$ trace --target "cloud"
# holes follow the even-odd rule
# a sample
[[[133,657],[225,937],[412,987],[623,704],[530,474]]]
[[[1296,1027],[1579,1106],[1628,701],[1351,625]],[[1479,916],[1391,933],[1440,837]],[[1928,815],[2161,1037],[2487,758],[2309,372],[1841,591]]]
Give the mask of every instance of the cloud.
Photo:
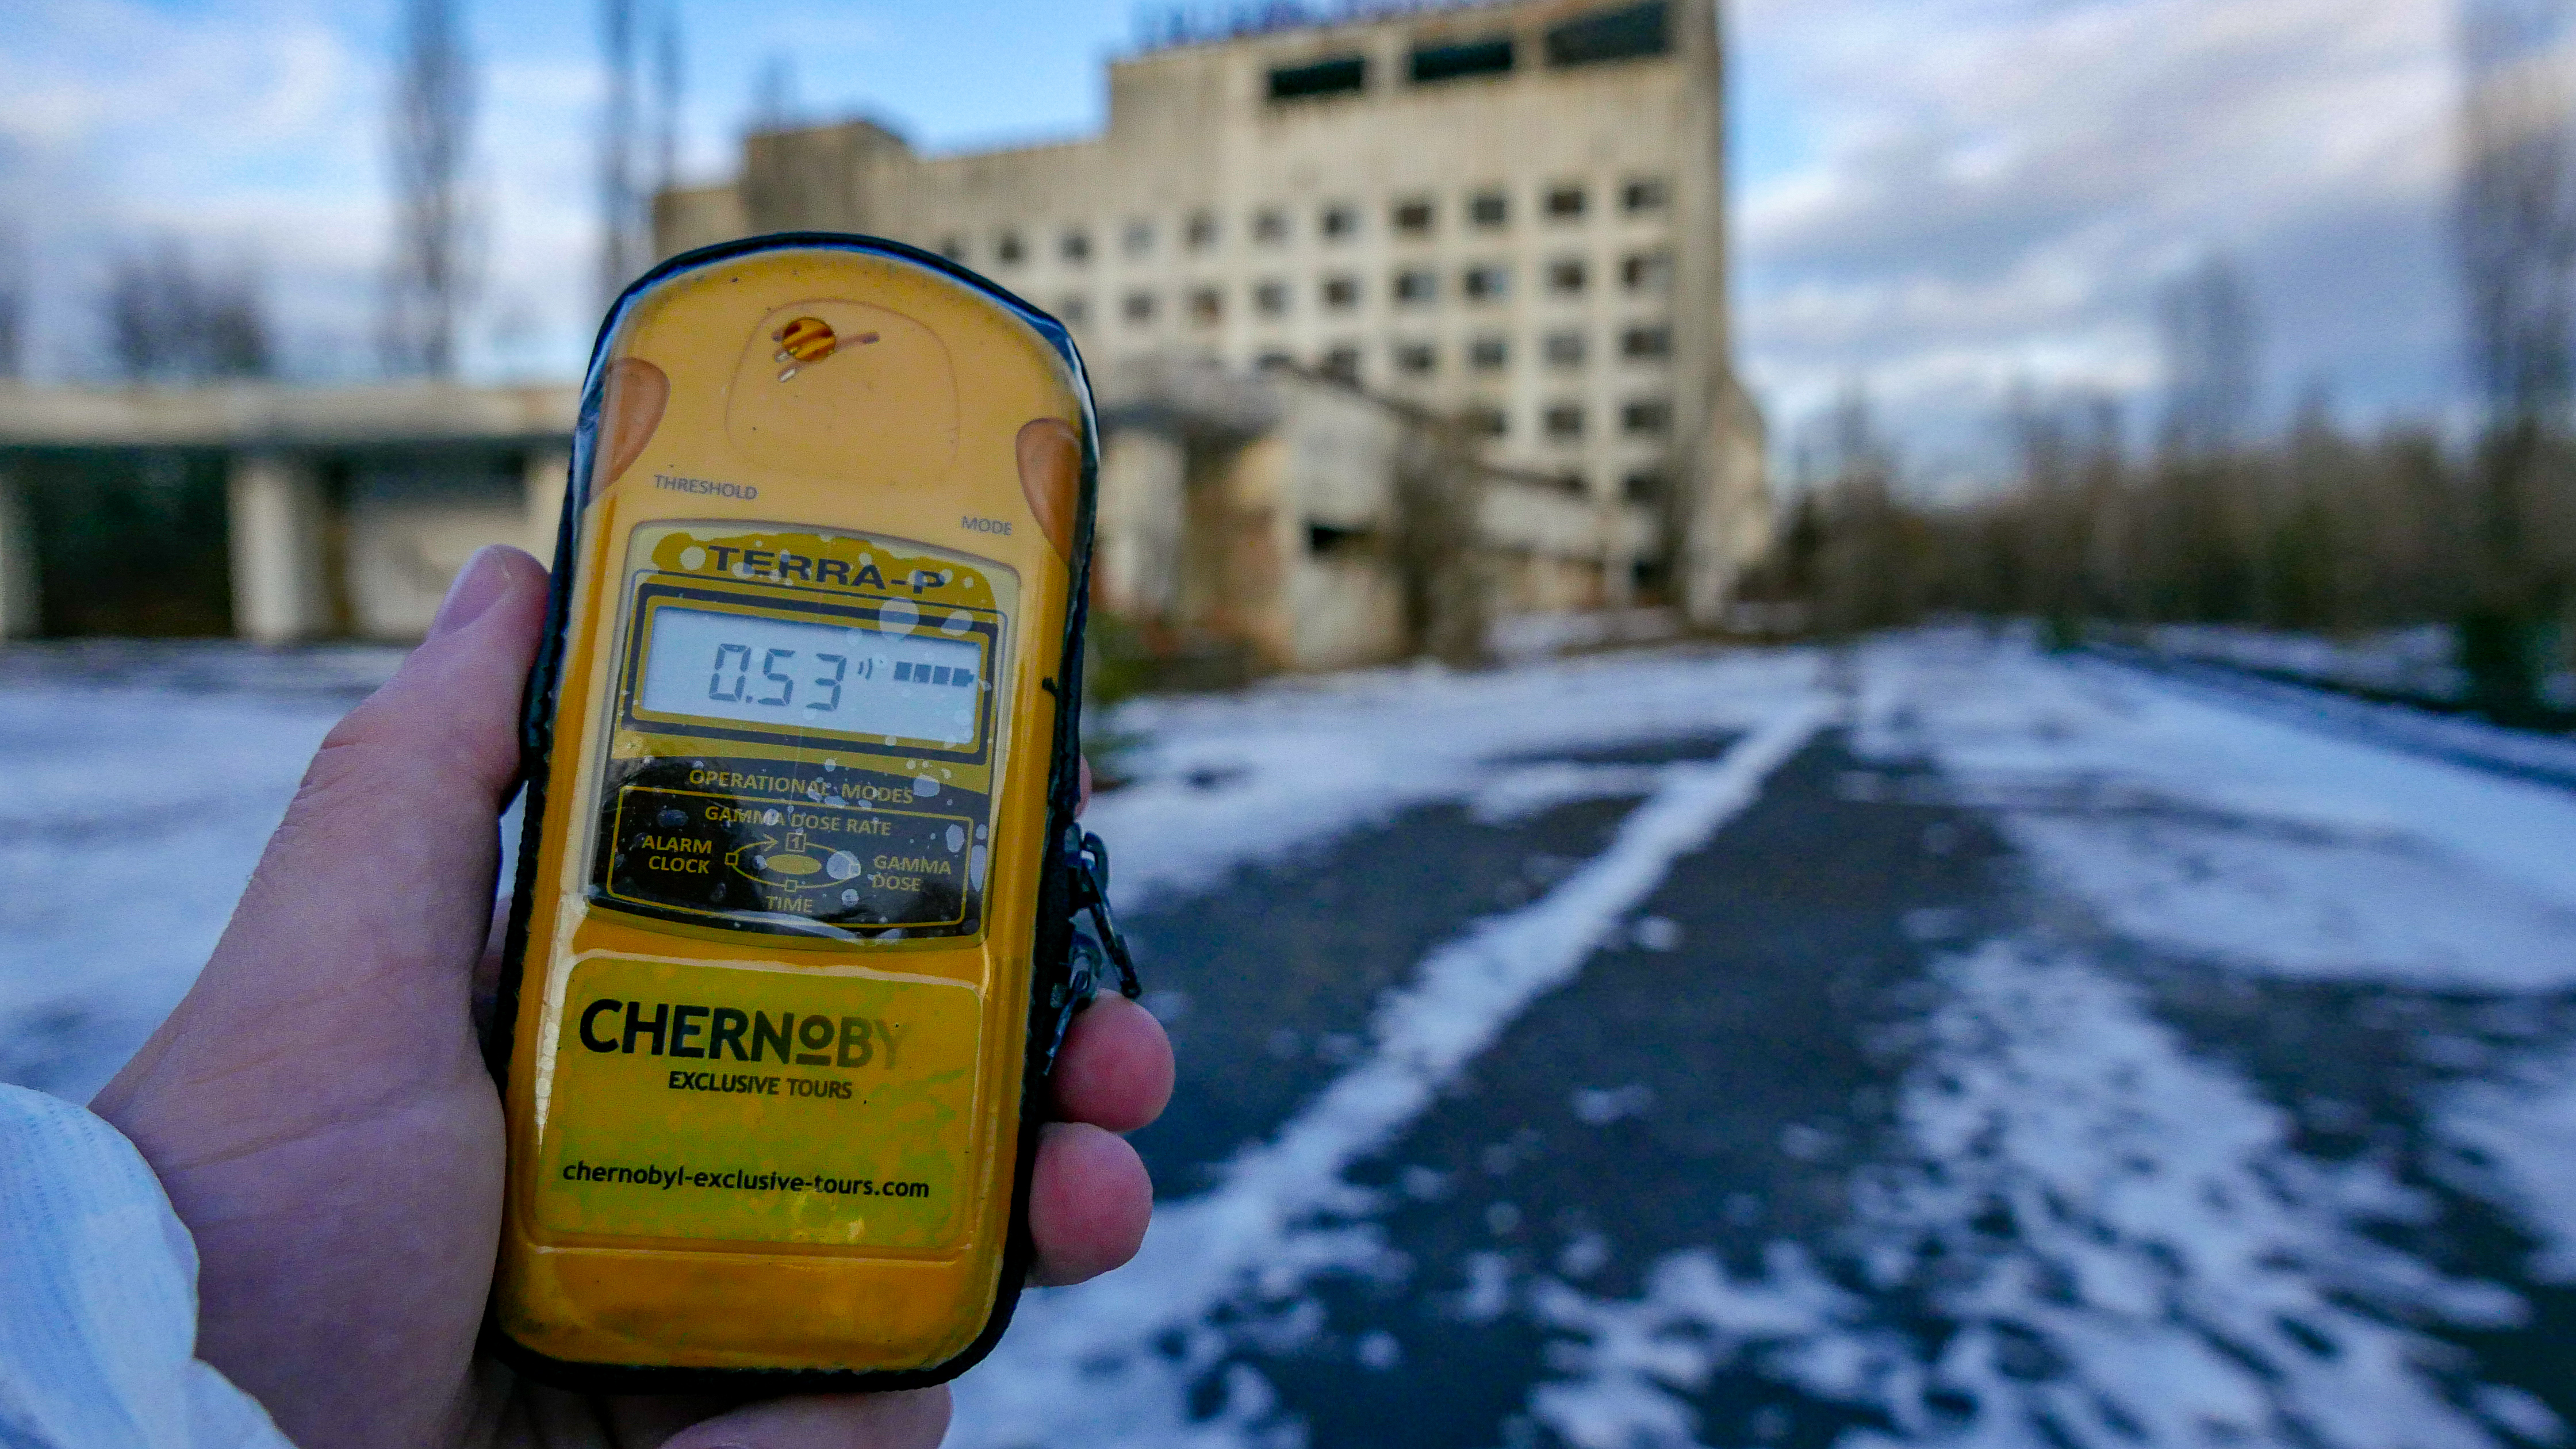
[[[1740,349],[1782,435],[1852,382],[1864,384],[1933,472],[1975,459],[2003,393],[2017,382],[2125,396],[2140,414],[2152,406],[2157,367],[2149,315],[2156,286],[2210,250],[2226,250],[2250,276],[2269,334],[2271,403],[2279,410],[2301,378],[2331,376],[2350,411],[2372,416],[2441,410],[2456,395],[2443,241],[2453,100],[2447,6],[2438,0],[2124,0],[2044,4],[1973,0],[1748,0],[1738,8],[1735,43],[1762,56],[1767,84],[1796,93],[1809,129],[1799,163],[1759,176],[1740,200]]]

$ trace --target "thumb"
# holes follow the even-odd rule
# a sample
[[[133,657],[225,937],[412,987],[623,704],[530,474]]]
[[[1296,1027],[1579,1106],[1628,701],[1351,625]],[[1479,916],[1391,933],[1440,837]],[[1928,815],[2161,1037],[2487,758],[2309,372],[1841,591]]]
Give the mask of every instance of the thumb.
[[[95,1104],[109,1116],[145,1086],[186,1086],[207,1112],[236,1109],[253,1092],[272,1129],[285,1102],[346,1115],[420,1090],[423,1075],[479,1070],[466,1010],[471,976],[489,923],[498,853],[496,816],[517,782],[517,713],[546,598],[546,571],[524,552],[496,545],[478,552],[455,579],[425,641],[388,682],[327,735],[202,976],[171,1018]]]

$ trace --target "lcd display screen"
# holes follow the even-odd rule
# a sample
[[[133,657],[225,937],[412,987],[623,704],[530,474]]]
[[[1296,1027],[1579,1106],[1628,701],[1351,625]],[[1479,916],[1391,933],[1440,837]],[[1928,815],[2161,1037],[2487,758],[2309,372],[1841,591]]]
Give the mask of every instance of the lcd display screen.
[[[891,632],[870,626],[803,622],[665,604],[653,609],[638,704],[646,713],[720,719],[792,732],[820,731],[967,746],[976,738],[983,689],[983,652],[975,637],[948,638],[933,630]]]

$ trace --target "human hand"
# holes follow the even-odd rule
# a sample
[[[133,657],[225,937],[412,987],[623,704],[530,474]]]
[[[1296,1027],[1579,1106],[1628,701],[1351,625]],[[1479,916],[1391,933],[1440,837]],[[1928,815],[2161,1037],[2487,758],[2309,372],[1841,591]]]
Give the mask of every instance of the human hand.
[[[495,974],[496,815],[515,785],[519,697],[545,607],[545,570],[518,550],[490,548],[461,571],[426,640],[390,682],[327,736],[205,971],[180,1006],[91,1105],[138,1145],[194,1236],[200,1259],[200,1356],[258,1399],[301,1449],[346,1445],[479,1446],[576,1438],[669,1449],[935,1446],[948,1418],[947,1392],[783,1399],[760,1403],[515,1393],[509,1376],[473,1355],[493,1272],[501,1209],[505,1119],[473,1030],[474,997]],[[1151,1016],[1124,999],[1105,998],[1076,1022],[1055,1071],[1058,1121],[1046,1126],[1030,1189],[1037,1283],[1075,1283],[1127,1261],[1150,1214],[1150,1185],[1137,1154],[1118,1136],[1158,1116],[1173,1080],[1169,1044]]]

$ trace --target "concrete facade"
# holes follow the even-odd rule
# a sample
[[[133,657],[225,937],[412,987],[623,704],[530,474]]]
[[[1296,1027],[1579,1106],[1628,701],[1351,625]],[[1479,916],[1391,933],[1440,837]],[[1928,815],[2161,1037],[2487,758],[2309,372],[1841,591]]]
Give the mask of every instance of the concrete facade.
[[[37,632],[41,570],[28,496],[37,461],[103,457],[148,460],[165,453],[212,452],[223,457],[223,537],[206,542],[223,553],[233,633],[269,645],[344,636],[392,640],[419,638],[462,562],[487,543],[509,543],[550,558],[578,401],[573,387],[477,388],[424,384],[320,390],[245,383],[182,389],[63,389],[0,385],[0,511],[0,616],[17,635]]]
[[[1613,607],[1653,591],[1712,623],[1770,531],[1759,414],[1734,376],[1727,309],[1721,52],[1714,7],[1702,0],[1520,0],[1170,44],[1111,64],[1108,130],[1087,140],[968,155],[922,156],[889,130],[864,121],[751,136],[733,183],[661,196],[656,229],[665,254],[745,234],[805,227],[878,233],[936,250],[990,275],[1070,324],[1110,411],[1147,396],[1173,363],[1207,364],[1239,376],[1285,366],[1339,378],[1469,427],[1494,466],[1556,480],[1587,508],[1538,510],[1567,532],[1545,554],[1591,562],[1533,595],[1554,607]]]

